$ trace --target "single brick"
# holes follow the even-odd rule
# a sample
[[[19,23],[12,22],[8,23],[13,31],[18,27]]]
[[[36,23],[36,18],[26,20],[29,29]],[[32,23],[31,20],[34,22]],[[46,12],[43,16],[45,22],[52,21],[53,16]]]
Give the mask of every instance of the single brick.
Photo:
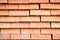
[[[1,29],[1,34],[20,34],[20,29]]]
[[[54,28],[60,28],[60,23],[51,23],[51,27]]]
[[[1,39],[5,40],[6,39],[10,39],[10,35],[4,34],[0,34],[0,40],[3,40]]]
[[[28,16],[30,17],[20,17],[20,21],[23,22],[40,22],[40,17],[34,17]]]
[[[30,23],[30,28],[50,28],[50,23]]]
[[[30,15],[50,15],[50,10],[30,10]]]
[[[29,16],[29,11],[9,11],[9,15],[12,16]]]
[[[7,3],[7,0],[0,0],[0,3]]]
[[[60,29],[41,29],[41,34],[60,34]]]
[[[51,15],[60,15],[60,10],[51,10]]]
[[[8,11],[0,11],[0,16],[6,15],[10,15],[8,13]]]
[[[50,0],[51,3],[60,3],[60,0]]]
[[[50,1],[48,0],[29,0],[29,3],[48,3]]]
[[[59,22],[60,21],[60,17],[58,16],[41,16],[41,21],[53,22]]]
[[[39,4],[41,5],[40,8],[43,9],[60,9],[60,4]]]
[[[37,4],[27,4],[23,5],[19,5],[19,9],[39,9],[39,5]]]
[[[14,34],[16,35],[11,35],[11,39],[30,39],[30,35],[24,34]]]
[[[46,40],[51,39],[51,35],[45,35],[37,34],[33,34],[32,36],[31,34],[31,39],[42,39],[40,40],[45,39]]]
[[[0,5],[0,9],[18,9],[18,5],[13,5],[3,4],[5,5]]]
[[[0,17],[0,22],[19,22],[20,21],[19,17]]]
[[[28,0],[8,0],[8,3],[28,3]]]
[[[40,34],[40,29],[21,29],[21,34]]]

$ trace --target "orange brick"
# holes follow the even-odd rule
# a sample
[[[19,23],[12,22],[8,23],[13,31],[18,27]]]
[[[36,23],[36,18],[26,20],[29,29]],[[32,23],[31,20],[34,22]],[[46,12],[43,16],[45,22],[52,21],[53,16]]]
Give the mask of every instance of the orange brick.
[[[60,10],[51,10],[51,15],[60,15]]]
[[[60,34],[60,29],[41,29],[41,34]]]
[[[60,9],[60,4],[39,4],[41,5],[40,8],[43,9]]]
[[[40,17],[32,17],[28,16],[30,17],[20,17],[20,21],[23,22],[39,22],[40,21]]]
[[[50,15],[50,10],[31,10],[30,13],[30,15]]]
[[[28,3],[28,0],[8,0],[8,3]]]
[[[18,9],[18,5],[10,5],[4,4],[6,5],[0,5],[0,9]]]
[[[51,27],[54,28],[60,28],[60,23],[51,23]]]
[[[44,35],[38,34],[40,35],[36,34],[38,35],[34,34],[32,36],[31,34],[31,39],[42,39],[40,40],[45,39],[51,39],[51,35]]]
[[[19,22],[20,21],[19,17],[0,17],[0,22]]]
[[[39,9],[39,5],[37,4],[28,4],[24,5],[19,5],[19,9]]]
[[[29,11],[9,11],[9,15],[12,16],[29,16]]]
[[[9,39],[10,39],[10,35],[2,34],[0,34],[0,40],[1,40],[4,39],[2,40]]]
[[[20,29],[1,29],[1,34],[20,34]]]
[[[29,0],[29,3],[48,3],[50,1],[48,0]]]
[[[7,0],[0,0],[0,3],[7,3]]]
[[[21,34],[40,34],[40,29],[21,29]]]
[[[50,0],[51,3],[60,3],[60,0]]]
[[[30,35],[22,34],[18,34],[14,35],[11,35],[11,39],[30,39]]]
[[[8,15],[8,11],[0,11],[0,15]]]
[[[30,28],[50,28],[50,23],[30,23]]]
[[[41,19],[41,21],[53,22],[59,22],[60,21],[60,17],[58,16],[42,16]]]

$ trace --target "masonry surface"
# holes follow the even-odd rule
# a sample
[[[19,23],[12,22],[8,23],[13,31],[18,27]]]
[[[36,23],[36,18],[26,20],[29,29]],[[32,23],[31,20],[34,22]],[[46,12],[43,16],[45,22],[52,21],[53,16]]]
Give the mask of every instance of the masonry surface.
[[[0,40],[60,40],[60,0],[0,0]]]

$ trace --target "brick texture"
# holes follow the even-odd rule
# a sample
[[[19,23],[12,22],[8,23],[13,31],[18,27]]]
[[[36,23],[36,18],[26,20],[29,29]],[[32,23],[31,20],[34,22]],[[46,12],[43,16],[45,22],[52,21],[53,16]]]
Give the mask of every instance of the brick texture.
[[[0,40],[60,40],[60,0],[0,0]]]

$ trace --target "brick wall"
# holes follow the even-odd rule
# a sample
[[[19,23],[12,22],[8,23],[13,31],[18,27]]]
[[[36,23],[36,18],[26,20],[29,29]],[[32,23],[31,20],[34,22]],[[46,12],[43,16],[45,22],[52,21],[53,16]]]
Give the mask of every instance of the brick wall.
[[[0,40],[19,40],[17,39],[22,40],[20,39],[25,40],[60,40],[60,0],[0,0]]]

